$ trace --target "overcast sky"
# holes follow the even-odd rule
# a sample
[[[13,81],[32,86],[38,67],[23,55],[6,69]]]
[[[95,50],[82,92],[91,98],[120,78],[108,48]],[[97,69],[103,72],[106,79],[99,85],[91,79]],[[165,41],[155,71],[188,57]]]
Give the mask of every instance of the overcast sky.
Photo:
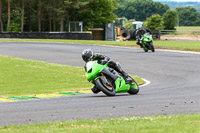
[[[200,2],[200,0],[169,0],[171,1],[175,1],[186,2],[184,1],[191,2]]]
[[[200,2],[200,0],[153,0],[156,1],[171,1],[184,2]]]

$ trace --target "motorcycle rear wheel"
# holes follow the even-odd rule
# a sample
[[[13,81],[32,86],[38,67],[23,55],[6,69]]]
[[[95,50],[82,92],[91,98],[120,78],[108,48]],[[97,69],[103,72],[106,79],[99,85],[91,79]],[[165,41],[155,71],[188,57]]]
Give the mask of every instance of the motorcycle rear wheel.
[[[133,84],[130,84],[130,89],[129,89],[128,93],[132,95],[137,94],[139,91],[139,87],[136,81],[133,79]],[[134,84],[135,88],[131,86],[132,85]]]

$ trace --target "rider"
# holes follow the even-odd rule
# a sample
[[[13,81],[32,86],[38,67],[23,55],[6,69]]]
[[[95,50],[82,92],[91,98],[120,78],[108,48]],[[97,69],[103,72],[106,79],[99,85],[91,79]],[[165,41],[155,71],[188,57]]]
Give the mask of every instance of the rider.
[[[151,31],[148,29],[144,29],[143,27],[139,27],[136,31],[135,36],[136,34],[136,43],[138,46],[139,44],[142,49],[143,47],[141,42],[140,44],[141,37],[147,32],[149,32],[151,35]]]
[[[85,49],[84,51],[83,49],[82,56],[83,59],[86,63],[92,60],[97,60],[99,64],[105,65],[104,64],[108,63],[108,67],[112,68],[118,72],[121,73],[122,77],[126,80],[128,78],[128,74],[122,70],[120,66],[117,65],[114,61],[110,61],[110,58],[107,56],[99,54],[93,54],[92,50],[90,49]],[[98,93],[99,92],[98,87],[97,89],[95,85],[91,90],[95,93]]]

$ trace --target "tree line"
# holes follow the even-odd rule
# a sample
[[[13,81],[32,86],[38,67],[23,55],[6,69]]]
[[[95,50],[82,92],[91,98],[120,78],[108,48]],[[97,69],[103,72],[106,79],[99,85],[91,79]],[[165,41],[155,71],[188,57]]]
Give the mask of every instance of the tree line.
[[[176,8],[176,11],[178,15],[178,20],[177,25],[182,26],[200,26],[200,13],[197,11],[198,10],[192,7],[188,6],[189,7],[180,7]]]
[[[169,8],[169,6],[167,5],[163,5],[163,4],[159,2],[155,2],[152,0],[120,0],[118,4],[118,9],[113,12],[119,17],[124,17],[128,19],[134,19],[138,21],[145,21],[147,17],[149,17],[153,15],[154,14],[158,14],[162,16]]]
[[[106,23],[112,22],[116,17],[115,13],[114,15],[112,11],[116,8],[117,0],[0,0],[0,32],[6,31],[11,32],[36,32],[57,31],[61,31],[59,32],[67,31],[69,21],[83,21],[85,30],[89,27],[101,26]]]
[[[152,0],[0,0],[0,31],[13,32],[57,32],[57,31],[61,32],[68,31],[68,27],[69,21],[82,21],[84,26],[84,30],[95,27],[104,27],[105,24],[112,22],[118,17],[124,17],[128,19],[133,19],[137,21],[149,21],[152,16],[155,18],[156,17],[162,16],[163,20],[170,20],[173,18],[175,24],[182,26],[200,26],[200,14],[195,8],[191,7],[184,7],[176,8],[175,12],[171,12],[170,16],[164,13],[171,9],[166,5],[159,2],[155,2]],[[170,24],[166,23],[165,27]],[[167,21],[172,22],[173,21]]]
[[[185,7],[189,6],[194,7],[199,13],[200,11],[200,2],[196,2],[190,1],[189,0],[187,1],[183,2],[185,1],[180,2],[172,1],[162,1],[163,4],[167,4],[170,8],[172,10],[176,10],[176,8],[181,7]]]
[[[145,26],[146,27],[150,29],[155,31],[158,30],[176,30],[175,27],[176,26],[200,26],[200,13],[198,13],[196,9],[192,7],[178,7],[180,8],[176,8],[176,10],[167,10],[161,17],[159,14],[155,14],[150,17],[148,17],[146,21]]]

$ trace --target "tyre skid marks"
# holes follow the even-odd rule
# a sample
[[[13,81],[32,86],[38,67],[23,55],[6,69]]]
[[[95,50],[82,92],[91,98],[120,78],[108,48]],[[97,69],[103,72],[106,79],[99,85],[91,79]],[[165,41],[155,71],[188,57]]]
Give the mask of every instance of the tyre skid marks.
[[[15,101],[10,99],[4,98],[0,98],[0,102],[12,102]]]
[[[0,103],[5,102],[15,102],[20,101],[35,100],[45,98],[53,98],[66,96],[79,95],[83,94],[92,93],[92,91],[90,90],[82,90],[84,91],[72,92],[62,92],[55,94],[56,93],[52,94],[39,94],[32,96],[21,96],[5,97],[0,97]],[[149,85],[151,82],[147,80],[142,78],[142,81],[143,79],[145,83],[144,84],[139,86],[139,87],[143,87]]]
[[[3,102],[15,102],[20,101],[31,100],[35,100],[45,98],[53,98],[66,96],[79,95],[87,93],[91,93],[91,91],[85,90],[86,91],[72,92],[63,92],[56,94],[39,94],[32,96],[21,96],[5,97],[0,97],[0,103]]]

